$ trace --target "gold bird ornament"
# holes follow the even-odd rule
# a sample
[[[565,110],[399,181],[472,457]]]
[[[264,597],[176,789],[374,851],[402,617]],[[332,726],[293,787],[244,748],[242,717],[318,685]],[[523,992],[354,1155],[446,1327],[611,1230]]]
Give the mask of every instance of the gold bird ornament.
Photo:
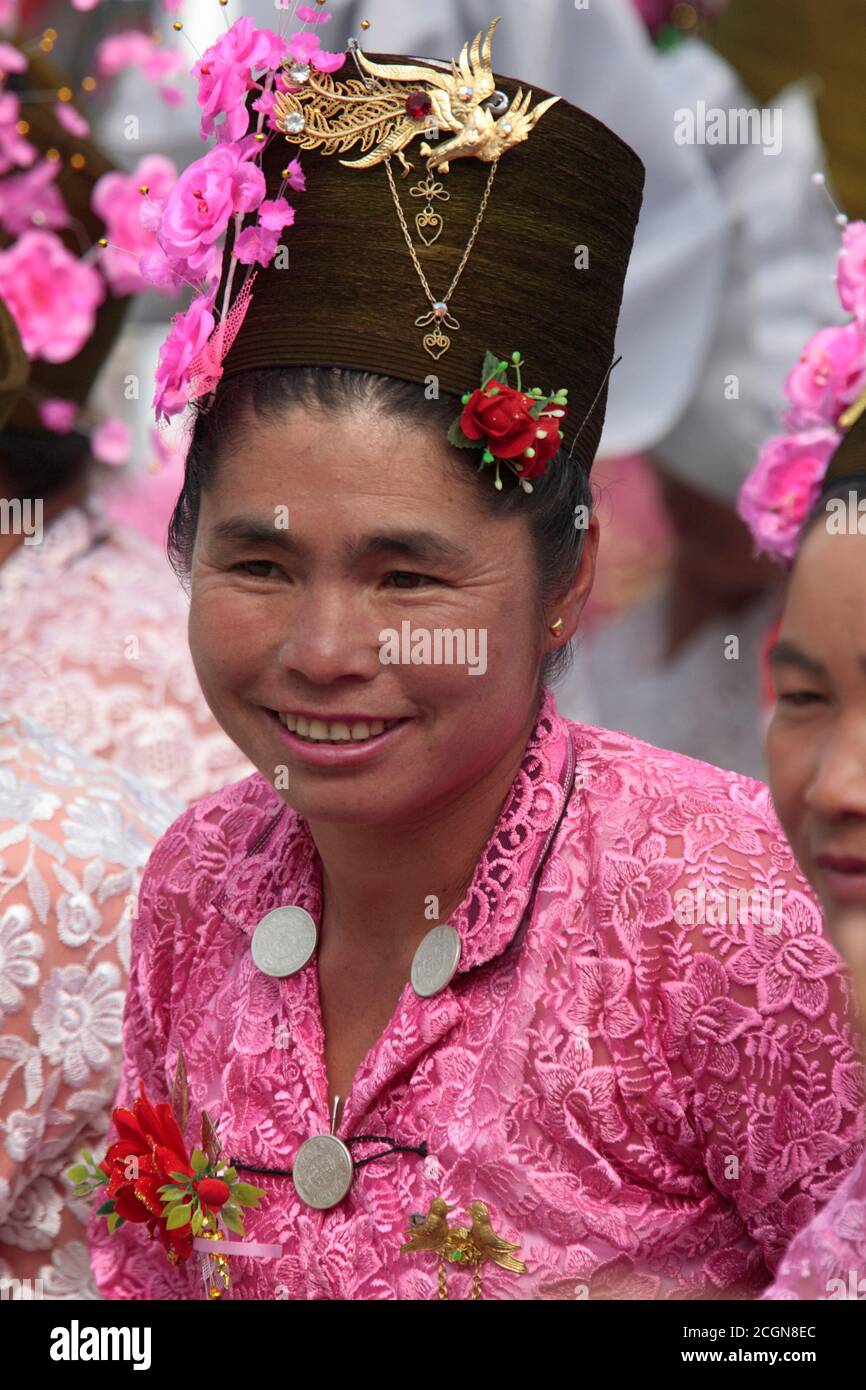
[[[361,71],[376,82],[369,85],[363,78],[339,81],[304,64],[287,65],[287,74],[295,89],[275,95],[274,121],[290,143],[326,154],[345,153],[359,145],[365,153],[358,159],[339,161],[349,168],[368,169],[396,155],[406,176],[413,168],[403,152],[417,135],[450,130],[453,137],[435,149],[426,141],[420,146],[429,170],[448,174],[451,161],[471,156],[492,164],[510,149],[525,141],[546,111],[561,99],[555,95],[529,111],[533,93],[519,90],[511,106],[505,93],[497,93],[491,62],[492,38],[501,16],[491,21],[485,34],[464,45],[459,61],[452,59],[450,73],[428,66],[374,63],[357,48],[353,50]]]
[[[482,1295],[481,1268],[488,1260],[513,1273],[526,1273],[527,1265],[512,1253],[518,1249],[518,1244],[507,1241],[493,1230],[488,1209],[483,1201],[474,1201],[467,1207],[472,1226],[449,1226],[448,1214],[452,1209],[441,1196],[433,1199],[427,1215],[417,1214],[410,1216],[410,1225],[400,1252],[405,1254],[432,1251],[439,1256],[437,1272],[439,1299],[449,1299],[446,1262],[472,1268],[472,1299],[480,1299]]]

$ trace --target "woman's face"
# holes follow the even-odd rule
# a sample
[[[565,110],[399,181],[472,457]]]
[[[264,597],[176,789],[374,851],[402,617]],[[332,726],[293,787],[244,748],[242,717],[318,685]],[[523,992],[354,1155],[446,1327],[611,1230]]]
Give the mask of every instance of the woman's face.
[[[771,789],[778,814],[801,868],[822,901],[830,936],[861,979],[866,981],[866,537],[856,534],[832,535],[818,522],[808,531],[791,576],[779,638],[771,657],[778,700],[768,732],[767,749]]]
[[[435,812],[518,758],[532,727],[543,645],[531,535],[522,518],[489,518],[478,506],[472,479],[455,476],[448,464],[449,447],[424,430],[362,410],[325,414],[313,408],[293,407],[274,422],[249,421],[202,499],[192,567],[190,645],[202,688],[216,719],[253,763],[309,821],[399,823]],[[592,571],[594,543],[585,550],[584,566]]]

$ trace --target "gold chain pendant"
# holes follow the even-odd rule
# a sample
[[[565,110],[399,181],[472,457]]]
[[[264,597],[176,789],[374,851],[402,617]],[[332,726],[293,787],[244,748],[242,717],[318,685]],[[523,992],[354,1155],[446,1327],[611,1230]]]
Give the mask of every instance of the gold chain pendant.
[[[443,183],[435,178],[435,174],[431,174],[410,189],[410,195],[415,198],[423,198],[427,201],[424,209],[416,215],[415,224],[420,238],[428,248],[437,241],[444,229],[444,218],[433,206],[433,199],[449,201],[451,196],[445,189]]]
[[[424,335],[423,346],[430,356],[437,360],[449,350],[451,345],[451,338],[441,330],[443,324],[454,331],[459,331],[460,324],[449,311],[447,303],[440,301],[435,303],[429,313],[419,316],[415,321],[416,326],[420,328],[426,327],[432,323],[436,324],[435,331]]]

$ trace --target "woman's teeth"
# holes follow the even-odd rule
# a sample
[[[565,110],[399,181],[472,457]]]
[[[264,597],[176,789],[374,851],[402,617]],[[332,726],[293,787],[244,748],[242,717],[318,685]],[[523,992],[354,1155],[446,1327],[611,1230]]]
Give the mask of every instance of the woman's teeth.
[[[329,722],[288,714],[279,713],[278,717],[284,726],[299,737],[313,741],[341,742],[356,741],[364,741],[380,735],[400,721],[373,720],[369,722],[356,721],[351,724],[340,721]]]

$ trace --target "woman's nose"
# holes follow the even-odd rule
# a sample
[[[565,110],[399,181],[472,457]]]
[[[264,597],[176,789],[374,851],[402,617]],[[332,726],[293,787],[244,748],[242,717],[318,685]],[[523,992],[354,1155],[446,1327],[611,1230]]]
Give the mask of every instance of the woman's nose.
[[[282,671],[299,674],[315,684],[327,684],[344,677],[371,679],[380,671],[378,628],[365,607],[355,599],[332,591],[311,593],[293,608],[290,624],[280,644],[279,659]]]
[[[807,788],[806,799],[812,810],[828,819],[851,813],[866,818],[866,714],[860,711],[857,718],[839,719],[819,748],[813,776]]]

